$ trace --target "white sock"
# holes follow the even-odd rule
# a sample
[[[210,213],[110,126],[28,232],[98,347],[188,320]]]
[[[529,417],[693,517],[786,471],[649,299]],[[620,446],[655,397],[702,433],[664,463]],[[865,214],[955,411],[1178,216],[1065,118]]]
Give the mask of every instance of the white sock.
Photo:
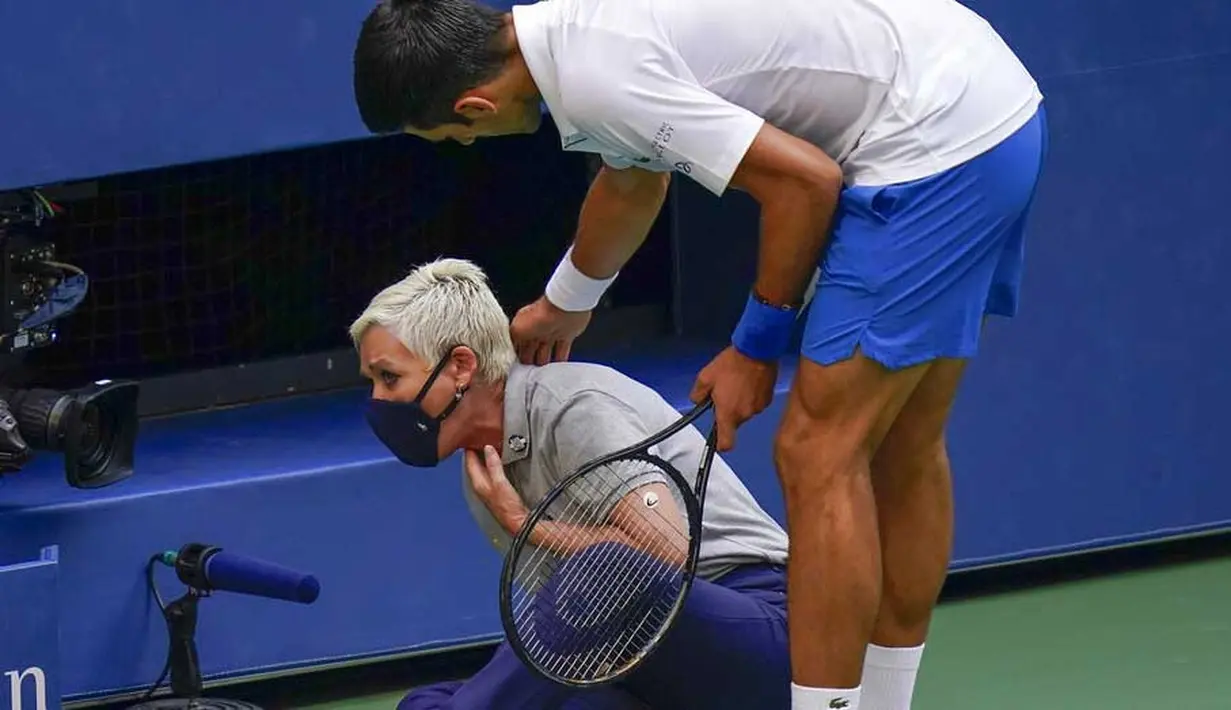
[[[863,700],[863,710],[910,710],[916,678],[925,645],[906,648],[889,648],[871,644],[867,647],[862,682],[865,693]]]
[[[791,710],[859,710],[861,689],[857,687],[852,689],[833,689],[805,687],[791,683]]]

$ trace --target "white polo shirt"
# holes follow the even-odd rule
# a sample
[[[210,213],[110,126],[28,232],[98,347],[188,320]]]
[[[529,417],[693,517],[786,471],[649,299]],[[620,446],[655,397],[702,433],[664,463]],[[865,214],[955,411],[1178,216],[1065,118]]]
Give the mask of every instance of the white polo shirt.
[[[599,153],[610,166],[684,172],[720,196],[765,121],[822,149],[842,167],[847,184],[892,184],[925,177],[958,165],[994,147],[1033,117],[1042,97],[1032,76],[987,22],[954,0],[548,0],[512,8],[516,32],[526,63],[561,134],[563,149]]]

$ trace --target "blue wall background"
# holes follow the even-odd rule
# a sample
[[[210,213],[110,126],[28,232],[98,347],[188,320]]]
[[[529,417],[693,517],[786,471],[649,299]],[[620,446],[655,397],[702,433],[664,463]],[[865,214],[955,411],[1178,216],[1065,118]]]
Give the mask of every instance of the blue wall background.
[[[240,3],[130,0],[71,0],[55,3],[13,0],[0,4],[0,150],[0,189],[33,185],[355,138],[365,135],[352,102],[350,84],[351,53],[360,24],[374,2],[367,0],[272,0]]]
[[[972,4],[1003,32],[1039,79],[1048,104],[1052,150],[1031,229],[1023,314],[1011,323],[993,322],[957,407],[952,435],[959,513],[956,557],[966,566],[1231,525],[1231,482],[1221,448],[1223,403],[1231,399],[1231,379],[1222,363],[1231,346],[1231,312],[1222,285],[1230,257],[1222,214],[1231,162],[1231,4],[1222,0],[1179,0],[1166,6],[1137,0],[1021,3],[991,0]],[[148,682],[159,669],[163,642],[142,588],[140,569],[148,552],[201,534],[232,548],[317,570],[325,587],[320,606],[271,609],[259,600],[217,599],[201,643],[209,673],[233,674],[453,643],[495,634],[493,557],[477,557],[482,547],[455,499],[452,516],[430,494],[455,488],[442,478],[423,484],[401,476],[358,422],[347,423],[350,450],[324,437],[301,454],[314,460],[291,472],[280,432],[260,431],[261,413],[255,410],[156,425],[144,441],[145,467],[129,488],[88,495],[53,489],[54,464],[0,488],[0,559],[20,559],[47,545],[64,542],[59,574],[84,584],[62,585],[57,601],[70,617],[61,636],[65,694],[82,697]],[[60,4],[8,2],[0,10],[0,189],[363,137],[349,94],[349,51],[369,1],[281,0],[238,5],[79,0]],[[674,241],[681,289],[679,327],[687,337],[723,338],[735,320],[749,276],[756,212],[739,196],[716,202],[686,182],[677,185]],[[281,546],[274,537],[293,521],[325,540],[344,535],[369,554],[404,560],[393,583],[371,584],[363,560]],[[473,558],[404,545],[405,528],[430,516],[476,550]],[[779,513],[772,475],[749,459],[751,486]],[[686,380],[697,362],[675,363],[671,354],[641,353]],[[283,517],[261,518],[273,489],[291,496]],[[316,404],[319,426],[338,435],[329,407],[359,408],[349,402]],[[772,426],[765,419],[745,454],[764,456]],[[364,527],[373,517],[363,501],[388,507],[380,527]],[[448,573],[448,587],[431,586],[421,570]],[[254,511],[233,526],[219,517],[233,510]],[[258,621],[271,627],[260,639],[243,635]],[[165,494],[183,508],[162,507],[154,497]],[[406,508],[387,500],[393,490],[403,491]],[[350,461],[322,462],[323,450]],[[247,421],[232,432],[218,422]]]

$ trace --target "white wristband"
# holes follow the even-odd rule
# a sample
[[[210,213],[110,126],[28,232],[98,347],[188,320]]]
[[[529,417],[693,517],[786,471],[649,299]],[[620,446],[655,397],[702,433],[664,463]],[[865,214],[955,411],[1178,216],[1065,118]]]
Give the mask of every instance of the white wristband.
[[[552,275],[545,289],[545,297],[560,310],[571,312],[581,312],[593,310],[597,305],[608,288],[618,275],[618,273],[606,279],[593,279],[577,269],[572,260],[573,248],[570,247]]]

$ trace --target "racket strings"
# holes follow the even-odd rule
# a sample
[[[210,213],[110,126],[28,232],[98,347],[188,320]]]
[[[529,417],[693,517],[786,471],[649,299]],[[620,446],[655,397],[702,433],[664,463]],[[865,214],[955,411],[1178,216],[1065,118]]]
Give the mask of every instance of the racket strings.
[[[557,676],[585,680],[604,677],[636,660],[669,620],[683,582],[690,539],[682,501],[673,484],[661,480],[647,481],[642,474],[613,487],[601,486],[590,477],[580,477],[560,498],[540,526],[553,526],[552,533],[540,547],[525,547],[516,567],[513,606],[514,624],[526,650],[540,667]],[[665,505],[661,493],[665,489],[675,505]],[[631,505],[618,505],[619,500],[636,501],[640,500]],[[638,462],[644,474],[648,465]]]
[[[520,564],[516,579],[518,585],[531,590],[536,589],[549,577],[564,556],[565,550],[570,540],[562,538],[552,538],[553,544],[528,548],[534,551],[524,565]],[[566,507],[562,510],[552,512],[550,521],[593,528],[598,524],[601,510],[593,509],[587,516],[583,511],[586,505],[579,496],[569,496]],[[528,567],[528,572],[523,574]]]
[[[585,538],[586,532],[611,527],[624,531],[640,549],[665,558],[679,557],[681,565],[689,547],[689,535],[678,527],[683,521],[672,520],[662,513],[662,509],[643,506],[636,509],[640,515],[621,514],[628,509],[616,508],[608,513],[600,501],[613,498],[620,499],[646,484],[623,483],[617,490],[602,496],[597,485],[585,477],[574,482],[571,488],[556,503],[566,503],[562,508],[550,511],[550,519],[539,523],[567,525],[576,529],[576,533],[552,538],[553,544],[528,548],[532,551],[528,560],[519,560],[516,581],[519,586],[535,589],[552,573],[561,560],[566,557],[567,549]],[[683,510],[682,501],[671,485],[672,494],[678,509]],[[608,524],[599,525],[603,514],[607,512]],[[651,520],[650,525],[635,525],[638,521]],[[652,522],[660,522],[663,526],[654,526]],[[637,530],[629,536],[627,529]]]
[[[565,548],[582,536],[578,534],[567,537],[562,536],[556,539],[556,544],[545,547],[534,548],[529,559],[519,565],[520,569],[516,578],[517,585],[528,591],[536,589],[553,573],[565,555]],[[588,496],[571,496],[566,508],[555,515],[553,521],[569,524],[581,529],[596,529],[602,512],[601,508],[587,506],[581,501]],[[675,540],[666,540],[659,534],[652,541],[633,539],[634,543],[642,543],[637,546],[654,554],[686,553],[688,545],[687,537],[677,533]],[[524,624],[532,599],[524,599],[516,607],[515,612],[518,625]],[[621,515],[618,508],[611,517],[611,524],[618,527],[632,527],[628,515]],[[571,593],[581,578],[571,578],[566,593]],[[665,524],[672,523],[661,512],[652,511]],[[580,511],[588,507],[588,514]],[[632,486],[624,486],[631,490]]]
[[[581,479],[572,487],[587,492],[562,496],[562,502],[567,501],[565,508],[553,511],[547,524],[556,523],[573,527],[577,532],[572,535],[555,537],[552,545],[536,547],[528,563],[533,566],[529,577],[542,577],[545,573],[543,566],[554,566],[564,557],[568,547],[585,538],[587,533],[602,528],[614,528],[633,538],[638,547],[658,556],[669,558],[686,555],[689,539],[675,527],[679,521],[672,521],[658,509],[647,507],[639,510],[640,516],[627,514],[627,508],[615,508],[609,513],[606,525],[598,525],[604,513],[604,505],[594,505],[589,502],[598,499],[597,486],[586,479]],[[638,487],[625,484],[605,498],[623,498]],[[674,534],[665,534],[662,526],[636,524],[648,518],[665,526]],[[527,575],[519,574],[518,581],[525,582]],[[626,532],[631,529],[636,531],[631,535]]]
[[[594,634],[586,641],[596,641],[601,650],[593,654],[575,654],[570,658],[561,656],[557,661],[558,673],[572,677],[609,674],[614,670],[632,661],[649,642],[667,620],[671,604],[653,603],[644,613],[633,627],[624,629],[614,638],[603,639]],[[680,570],[673,574],[662,572],[663,568],[659,567],[659,573],[640,578],[631,593],[635,596],[643,594],[658,583],[667,581],[667,577],[678,579],[682,576]],[[618,602],[612,590],[598,602],[598,606],[609,606]],[[637,572],[646,572],[647,565],[642,564]],[[593,622],[595,614],[585,622]],[[571,663],[563,664],[570,659]]]
[[[673,598],[638,605],[640,613],[624,613],[628,624],[612,629],[595,629],[596,623],[610,611],[629,606],[629,598],[634,600],[659,583],[675,581],[683,577],[680,570],[669,571],[643,555],[636,555],[630,548],[624,547],[624,554],[607,554],[594,560],[594,567],[615,564],[622,556],[636,566],[626,570],[629,574],[621,589],[610,585],[588,600],[585,616],[571,619],[562,608],[560,617],[570,628],[569,645],[586,650],[575,653],[559,653],[537,645],[539,659],[549,671],[566,677],[583,678],[605,675],[632,661],[667,619]],[[589,574],[588,570],[572,568],[562,578],[562,583],[568,587],[567,593],[580,593],[579,588]],[[623,612],[635,611],[627,608]]]

